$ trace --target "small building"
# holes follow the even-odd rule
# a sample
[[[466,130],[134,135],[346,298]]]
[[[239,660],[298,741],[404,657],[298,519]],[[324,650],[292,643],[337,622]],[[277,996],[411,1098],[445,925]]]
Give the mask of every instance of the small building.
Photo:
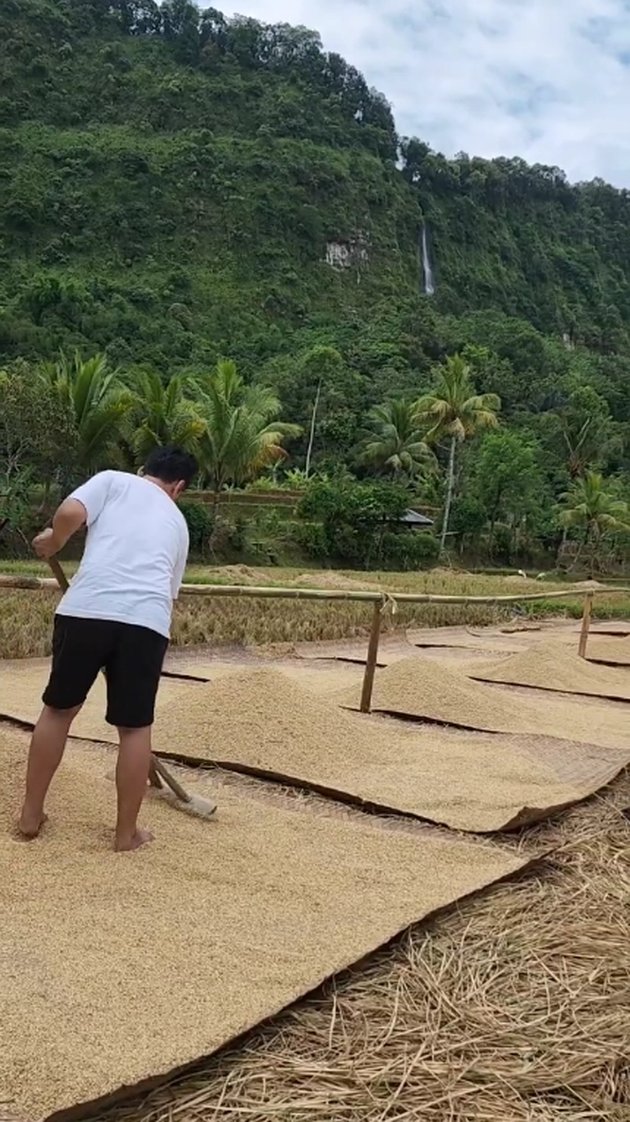
[[[426,530],[432,528],[434,524],[433,520],[425,515],[411,509],[408,509],[401,517],[399,521],[412,530]]]

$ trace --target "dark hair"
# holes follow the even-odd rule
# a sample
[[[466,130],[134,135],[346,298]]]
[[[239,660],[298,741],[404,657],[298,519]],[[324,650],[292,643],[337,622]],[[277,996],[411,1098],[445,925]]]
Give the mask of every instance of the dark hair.
[[[166,446],[154,449],[148,457],[144,465],[144,474],[155,478],[167,483],[176,483],[184,480],[187,488],[198,473],[198,465],[194,456],[175,446]]]

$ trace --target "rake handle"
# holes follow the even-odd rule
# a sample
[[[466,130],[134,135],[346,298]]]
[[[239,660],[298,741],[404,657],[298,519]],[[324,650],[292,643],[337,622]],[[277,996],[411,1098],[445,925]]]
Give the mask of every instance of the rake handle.
[[[164,784],[181,800],[185,802],[190,802],[191,798],[185,790],[164,766],[158,758],[152,752],[149,774],[149,780],[152,787],[159,788]],[[60,563],[56,557],[50,557],[47,562],[62,591],[65,593],[69,587],[69,583]]]

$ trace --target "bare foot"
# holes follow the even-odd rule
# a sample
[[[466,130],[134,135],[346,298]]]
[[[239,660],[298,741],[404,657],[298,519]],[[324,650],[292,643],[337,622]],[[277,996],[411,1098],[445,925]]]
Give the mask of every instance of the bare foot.
[[[38,819],[34,819],[23,812],[17,824],[17,832],[20,839],[26,841],[34,840],[39,834],[43,826],[48,820],[48,816],[43,812]]]
[[[153,840],[153,834],[148,830],[138,828],[133,835],[124,837],[116,837],[114,847],[117,852],[124,852],[136,850]]]

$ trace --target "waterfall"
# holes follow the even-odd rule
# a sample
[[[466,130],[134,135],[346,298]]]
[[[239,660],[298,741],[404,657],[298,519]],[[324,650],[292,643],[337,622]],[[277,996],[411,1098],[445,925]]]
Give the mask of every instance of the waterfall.
[[[428,245],[427,232],[426,224],[423,220],[422,226],[421,243],[422,263],[423,281],[424,291],[427,296],[432,296],[435,292],[435,286]]]

